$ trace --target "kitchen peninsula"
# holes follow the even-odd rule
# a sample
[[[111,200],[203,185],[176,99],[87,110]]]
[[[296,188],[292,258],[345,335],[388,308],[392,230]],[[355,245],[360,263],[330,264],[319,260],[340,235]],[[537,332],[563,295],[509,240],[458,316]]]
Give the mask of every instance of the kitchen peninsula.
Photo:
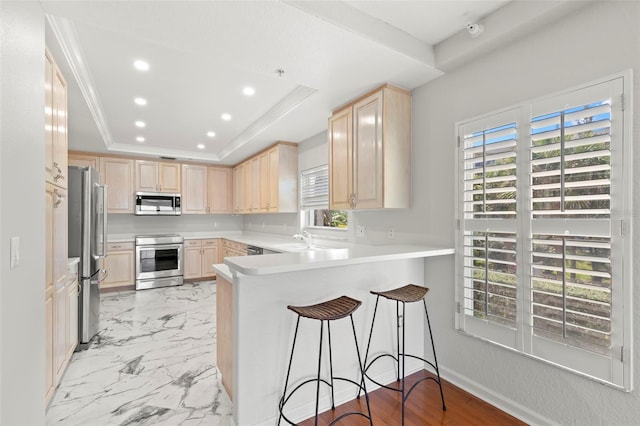
[[[218,275],[217,314],[218,322],[217,357],[223,383],[234,403],[234,421],[239,425],[274,424],[277,418],[279,398],[282,392],[296,319],[295,314],[287,309],[287,305],[308,305],[345,295],[361,300],[363,304],[354,314],[358,344],[363,358],[375,301],[369,291],[395,288],[408,283],[428,286],[437,284],[424,279],[429,257],[453,255],[453,248],[413,245],[355,245],[346,248],[326,249],[305,249],[295,252],[258,256],[225,258],[224,264],[213,265]],[[290,381],[293,387],[317,371],[318,322],[301,319]],[[345,321],[336,321],[331,328],[333,347],[333,367],[335,376],[351,377],[356,380],[357,363],[354,351],[351,327]],[[370,354],[377,354],[395,347],[395,306],[391,303],[380,303]],[[424,356],[424,312],[419,304],[407,305],[407,353]],[[315,409],[315,386],[306,386],[287,405],[288,418],[298,421],[312,416]],[[395,368],[392,362],[380,363],[370,370],[372,376],[384,384],[395,380]],[[354,398],[356,393],[352,386],[336,382],[335,395],[337,405]],[[329,391],[321,388],[320,411],[330,408]],[[422,363],[407,361],[407,375],[422,368]],[[323,369],[328,369],[327,357],[323,355]]]

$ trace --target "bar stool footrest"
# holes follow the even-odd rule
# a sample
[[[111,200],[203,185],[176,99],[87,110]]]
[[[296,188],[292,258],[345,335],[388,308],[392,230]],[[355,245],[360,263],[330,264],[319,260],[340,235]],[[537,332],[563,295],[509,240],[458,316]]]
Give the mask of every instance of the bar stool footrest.
[[[279,408],[279,413],[285,421],[292,425],[296,425],[298,423],[293,422],[287,418],[283,411],[286,404],[293,395],[303,386],[310,383],[316,383],[319,381],[325,384],[330,388],[333,386],[324,378],[319,379],[315,378],[311,378],[306,380],[299,384],[290,392],[288,396],[284,396],[280,399]],[[333,377],[333,381],[343,381],[351,383],[359,389],[359,391],[366,391],[366,389],[362,383],[358,383],[351,379],[340,377]],[[370,420],[369,416],[361,412],[356,411],[341,414],[338,418],[334,419],[330,424],[331,425],[343,418],[350,415],[360,415]],[[334,406],[331,410],[335,410]]]

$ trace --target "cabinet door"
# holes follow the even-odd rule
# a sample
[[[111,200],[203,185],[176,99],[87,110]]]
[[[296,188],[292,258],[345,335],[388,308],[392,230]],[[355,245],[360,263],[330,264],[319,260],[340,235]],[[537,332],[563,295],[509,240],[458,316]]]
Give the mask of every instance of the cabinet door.
[[[252,186],[253,182],[252,177],[252,168],[250,162],[246,162],[243,167],[244,175],[243,199],[244,201],[241,210],[242,213],[251,213],[252,208],[253,194],[253,190]]]
[[[202,249],[200,246],[192,247],[185,247],[183,259],[184,263],[184,279],[189,279],[200,278],[202,275]]]
[[[89,155],[82,154],[68,153],[68,165],[71,166],[88,167],[92,167],[99,170],[99,164],[98,157]]]
[[[56,283],[53,300],[54,318],[54,357],[55,383],[59,383],[63,373],[66,362],[66,344],[68,328],[67,319],[67,294],[66,283]]]
[[[281,177],[280,175],[279,148],[276,147],[268,151],[269,160],[268,161],[269,166],[268,171],[268,191],[269,195],[268,199],[267,208],[268,212],[279,212],[279,199],[280,195],[279,186]],[[293,196],[297,197],[297,193]],[[296,177],[295,176],[297,182],[297,175]]]
[[[347,108],[333,115],[329,120],[329,152],[330,208],[337,210],[352,209],[351,198],[353,193],[352,172],[353,159],[352,156],[353,151],[352,144],[352,112],[351,108]]]
[[[259,185],[260,201],[259,206],[261,212],[268,212],[270,209],[270,190],[271,186],[270,183],[271,176],[270,161],[270,151],[262,153],[259,157],[259,176],[260,174]]]
[[[66,355],[67,361],[70,359],[78,343],[78,278],[71,280],[67,287],[67,322],[68,328],[66,346]]]
[[[53,177],[55,176],[53,168],[54,130],[53,90],[53,70],[55,66],[52,58],[48,51],[45,51],[45,181],[48,182],[53,183]]]
[[[158,177],[159,191],[170,193],[180,193],[181,189],[181,164],[177,163],[164,163],[160,162],[158,166]]]
[[[182,214],[207,214],[207,190],[208,170],[207,166],[187,165],[183,165],[182,170],[182,195],[181,204]]]
[[[355,104],[353,108],[354,132],[353,184],[356,197],[355,202],[355,208],[360,209],[382,208],[384,204],[383,195],[383,178],[382,119],[383,93],[379,92]]]
[[[53,285],[59,285],[66,286],[66,281],[68,262],[68,254],[67,243],[68,237],[67,233],[68,225],[68,215],[67,217],[68,208],[67,191],[56,187],[54,190],[53,211],[53,243],[52,247],[53,267]]]
[[[211,239],[209,240],[203,240],[202,251],[202,277],[208,277],[215,276],[215,272],[212,265],[218,263],[218,239]]]
[[[262,211],[260,207],[260,160],[258,156],[250,161],[251,173],[251,213],[257,213]]]
[[[245,174],[244,169],[246,165],[242,164],[235,167],[233,172],[234,174],[233,182],[234,188],[234,213],[238,214],[245,213],[246,208],[245,193]]]
[[[136,192],[156,192],[160,190],[157,177],[158,177],[158,163],[154,161],[140,160],[135,160],[136,174]]]
[[[209,213],[219,214],[220,213],[232,213],[231,188],[231,169],[227,168],[217,167],[208,167],[208,186],[207,184],[208,194],[207,198],[208,200]]]
[[[108,274],[105,279],[101,284],[101,288],[112,288],[117,287],[130,286],[135,283],[135,277],[134,273],[135,269],[135,255],[134,250],[113,251],[108,249],[108,254],[104,261],[104,268]],[[128,244],[132,245],[132,243],[123,243]],[[113,249],[113,245],[109,248]]]
[[[54,63],[53,84],[53,107],[54,119],[53,160],[53,171],[54,175],[53,180],[56,185],[67,188],[67,148],[68,144],[67,135],[67,87],[65,79],[60,71]]]
[[[54,318],[53,295],[53,286],[51,290],[45,293],[45,373],[45,402],[48,402],[52,396],[55,388],[54,363]]]
[[[133,160],[109,157],[100,157],[100,172],[103,183],[107,185],[107,199],[108,213],[134,213],[134,164]]]

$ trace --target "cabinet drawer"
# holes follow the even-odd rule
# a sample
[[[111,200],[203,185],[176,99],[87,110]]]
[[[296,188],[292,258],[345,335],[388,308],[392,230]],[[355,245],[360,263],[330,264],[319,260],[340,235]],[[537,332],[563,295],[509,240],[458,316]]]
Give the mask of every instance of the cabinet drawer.
[[[216,247],[218,244],[218,239],[208,239],[204,240],[200,240],[202,241],[202,246],[205,247]]]
[[[202,246],[202,240],[184,240],[184,247],[187,248],[197,248]]]
[[[121,251],[134,250],[134,242],[120,242],[116,243],[108,243],[107,246],[107,252],[117,251]]]

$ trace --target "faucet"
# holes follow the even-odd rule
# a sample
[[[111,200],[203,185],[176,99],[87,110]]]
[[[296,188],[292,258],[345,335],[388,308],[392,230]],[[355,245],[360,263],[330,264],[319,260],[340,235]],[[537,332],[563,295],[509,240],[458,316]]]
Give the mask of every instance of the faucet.
[[[304,241],[307,245],[307,248],[312,248],[312,237],[311,235],[308,231],[304,230],[298,234],[294,234],[293,237],[295,239],[300,239]]]

